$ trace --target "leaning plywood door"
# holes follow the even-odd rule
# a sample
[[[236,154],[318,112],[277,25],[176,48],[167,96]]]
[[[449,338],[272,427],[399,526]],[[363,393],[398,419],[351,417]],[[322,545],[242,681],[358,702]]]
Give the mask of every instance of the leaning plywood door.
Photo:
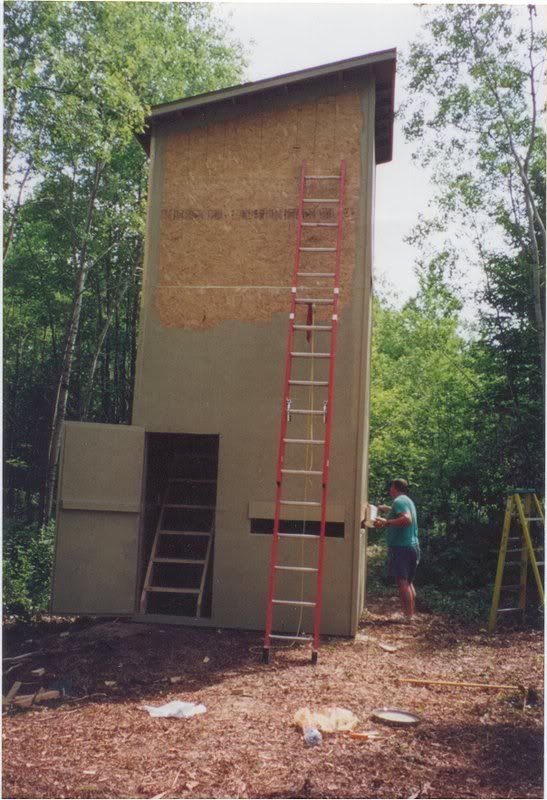
[[[144,451],[144,429],[132,426],[79,423],[65,423],[59,479],[56,546],[51,607],[53,613],[88,614],[131,614],[135,609],[136,585],[138,562]]]

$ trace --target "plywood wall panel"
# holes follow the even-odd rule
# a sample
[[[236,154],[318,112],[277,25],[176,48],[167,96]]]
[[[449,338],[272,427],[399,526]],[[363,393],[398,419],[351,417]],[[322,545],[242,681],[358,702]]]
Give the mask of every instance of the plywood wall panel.
[[[267,289],[234,287],[229,290],[222,288],[203,289],[199,288],[165,288],[159,287],[156,294],[156,309],[160,316],[164,315],[169,321],[169,327],[192,328],[208,328],[227,320],[238,320],[247,319],[255,321],[268,321],[273,313],[286,311],[289,300],[289,291],[285,289],[271,290]]]
[[[226,123],[222,122],[214,125],[208,126],[207,131],[206,165],[209,175],[214,177],[214,175],[223,174],[226,168],[226,135],[227,137]],[[216,181],[212,181],[212,187],[213,191],[217,186]]]
[[[164,157],[159,267],[153,305],[164,327],[206,328],[226,320],[265,320],[288,307],[296,232],[298,189],[301,163],[306,158],[311,174],[338,174],[341,159],[347,160],[347,183],[345,200],[341,292],[341,314],[348,301],[355,261],[355,223],[360,183],[360,137],[362,122],[359,93],[350,92],[276,110],[251,112],[235,120],[212,122],[202,127],[167,135]],[[327,246],[334,243],[336,229],[306,229],[304,245]],[[311,271],[334,271],[334,256],[305,254],[301,264]],[[306,205],[307,220],[336,221],[336,207]],[[337,182],[314,184],[313,195],[337,196]],[[317,318],[329,315],[323,310]]]

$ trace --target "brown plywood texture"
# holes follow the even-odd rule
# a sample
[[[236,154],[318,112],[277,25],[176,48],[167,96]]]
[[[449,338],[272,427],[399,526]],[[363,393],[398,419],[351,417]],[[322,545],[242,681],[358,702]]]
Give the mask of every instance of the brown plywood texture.
[[[308,161],[308,174],[338,174],[342,158],[347,161],[347,174],[341,271],[341,312],[348,303],[355,260],[355,231],[361,172],[360,135],[363,122],[358,92],[349,92],[269,112],[261,111],[228,121],[210,123],[204,127],[169,133],[165,145],[160,237],[159,271],[154,292],[154,307],[163,326],[196,329],[211,327],[225,320],[268,321],[274,314],[288,309],[296,233],[298,189],[302,160]],[[331,246],[335,244],[336,228],[304,229],[302,246]],[[300,269],[312,271],[334,271],[334,254],[303,253]],[[310,221],[336,221],[336,206],[306,204],[306,218]],[[308,196],[337,197],[337,182],[311,182]]]

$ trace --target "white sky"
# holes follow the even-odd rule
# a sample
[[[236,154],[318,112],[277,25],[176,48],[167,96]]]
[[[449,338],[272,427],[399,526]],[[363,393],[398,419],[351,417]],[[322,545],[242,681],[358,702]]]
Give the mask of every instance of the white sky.
[[[252,81],[380,50],[397,48],[399,57],[421,28],[421,13],[415,6],[407,4],[331,3],[278,3],[218,3],[217,8],[221,15],[229,18],[235,35],[246,47],[249,64],[246,79]],[[417,219],[419,211],[425,211],[431,193],[427,173],[411,161],[412,148],[405,143],[400,124],[395,121],[393,161],[377,167],[377,185],[375,231],[375,274],[377,278],[386,277],[396,288],[402,299],[408,298],[418,286],[412,270],[414,251],[402,241]],[[401,80],[396,78],[396,109],[401,99]]]

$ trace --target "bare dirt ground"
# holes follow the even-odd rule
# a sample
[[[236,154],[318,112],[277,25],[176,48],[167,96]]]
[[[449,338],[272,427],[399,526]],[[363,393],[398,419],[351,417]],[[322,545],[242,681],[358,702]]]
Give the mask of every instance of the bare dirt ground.
[[[538,630],[507,631],[490,636],[482,629],[455,627],[444,618],[423,614],[414,628],[391,621],[395,599],[373,601],[356,640],[328,640],[322,647],[316,667],[309,664],[309,652],[294,648],[276,652],[270,665],[260,664],[260,634],[107,621],[93,622],[60,620],[6,631],[4,657],[39,651],[4,677],[4,694],[16,679],[23,682],[20,693],[61,687],[65,698],[26,709],[9,709],[3,716],[3,797],[16,798],[543,798],[543,636]],[[301,706],[312,708],[339,706],[352,710],[360,719],[358,731],[378,730],[383,737],[367,741],[352,738],[346,733],[324,735],[322,746],[309,748],[291,720]],[[206,704],[207,713],[188,719],[155,719],[139,708],[143,703],[158,705],[176,699]],[[369,721],[373,708],[391,705],[417,713],[422,721],[413,729],[389,728]],[[526,708],[522,691],[413,685],[400,681],[401,677],[531,686]],[[43,667],[44,677],[33,677],[30,670]]]

